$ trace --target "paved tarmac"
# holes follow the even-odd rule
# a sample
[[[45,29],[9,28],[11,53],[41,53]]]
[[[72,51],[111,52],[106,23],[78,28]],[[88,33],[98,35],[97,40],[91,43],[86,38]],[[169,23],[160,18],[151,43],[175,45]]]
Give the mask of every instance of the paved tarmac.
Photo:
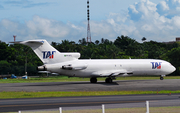
[[[119,91],[132,90],[147,91],[151,91],[170,90],[174,91],[176,90],[180,90],[180,79],[170,79],[160,80],[156,79],[158,80],[125,80],[115,81],[112,83],[106,83],[103,81],[98,81],[98,83],[91,83],[87,81],[83,82],[55,82],[37,83],[10,83],[0,84],[0,92],[5,91]]]
[[[78,109],[77,107],[78,107],[82,106],[79,109],[82,109],[84,105],[86,109],[94,109],[93,105],[94,106],[100,106],[103,104],[107,105],[107,104],[112,106],[110,107],[105,107],[108,108],[124,108],[141,107],[145,107],[145,103],[147,100],[150,101],[150,106],[153,107],[160,107],[165,106],[163,107],[172,106],[179,106],[180,104],[180,102],[179,95],[120,95],[118,96],[98,96],[78,97],[65,97],[47,98],[43,98],[23,99],[2,99],[0,103],[0,112],[14,112],[28,110],[48,109],[57,109],[60,107],[66,108],[66,110],[74,110],[69,107],[75,107],[74,109]],[[110,105],[113,104],[119,104],[115,106]]]
[[[74,109],[77,109],[77,107],[84,106],[88,106],[84,108],[89,108],[89,106],[100,106],[103,104],[111,106],[114,106],[114,104],[117,104],[115,108],[121,108],[117,106],[128,107],[136,107],[144,105],[145,101],[149,100],[151,105],[154,106],[158,107],[165,106],[178,106],[180,105],[179,94],[176,95],[144,95],[114,96],[110,96],[80,97],[76,97],[46,98],[24,99],[1,99],[0,102],[0,112],[14,111],[23,110],[49,109],[58,109],[59,107],[63,107],[63,109],[72,109],[68,107],[74,107]],[[110,91],[117,90],[115,91],[134,90],[149,91],[172,90],[180,90],[180,80],[178,79],[166,79],[162,81],[160,80],[128,80],[114,81],[114,83],[110,84],[103,82],[105,81],[100,81],[97,83],[93,84],[87,81],[83,82],[64,82],[32,83],[16,83],[0,84],[0,92],[5,91]],[[94,109],[94,107],[91,108]]]

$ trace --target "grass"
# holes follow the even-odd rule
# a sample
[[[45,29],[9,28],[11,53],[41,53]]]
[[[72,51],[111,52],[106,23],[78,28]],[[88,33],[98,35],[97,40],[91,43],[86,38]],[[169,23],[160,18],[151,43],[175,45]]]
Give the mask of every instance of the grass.
[[[89,78],[83,78],[73,77],[69,78],[65,76],[52,76],[50,77],[37,77],[33,78],[29,77],[29,79],[0,79],[0,83],[30,83],[45,82],[65,82],[80,81],[89,81]],[[137,77],[131,76],[133,77],[117,77],[116,81],[117,80],[153,80],[157,79],[155,80],[159,79],[159,76],[153,77]],[[166,79],[180,79],[180,76],[168,76],[166,77],[164,78]],[[106,79],[104,78],[98,78],[98,81],[103,81]]]
[[[43,92],[23,92],[25,91],[17,92],[0,92],[0,99],[4,99],[21,98],[31,98],[48,97],[60,97],[77,96],[98,96],[115,95],[125,95],[142,94],[179,94],[180,92],[180,90],[176,91],[157,91],[159,92],[155,91],[76,91],[78,92],[74,91],[59,91]]]

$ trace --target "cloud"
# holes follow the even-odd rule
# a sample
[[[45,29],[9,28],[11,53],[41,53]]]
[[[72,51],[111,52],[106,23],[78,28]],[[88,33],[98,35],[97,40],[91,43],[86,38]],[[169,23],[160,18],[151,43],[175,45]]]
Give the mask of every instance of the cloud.
[[[23,39],[27,34],[26,35],[27,31],[27,30],[24,24],[19,23],[14,21],[11,21],[7,19],[3,19],[2,21],[1,19],[0,26],[0,36],[2,41],[8,41],[6,42],[11,41],[12,41],[11,39],[13,35],[18,35],[16,34],[20,35],[21,39]]]
[[[142,37],[146,37],[148,41],[151,40],[163,42],[175,40],[175,37],[179,36],[180,26],[180,17],[179,13],[180,9],[180,0],[166,0],[162,1],[157,4],[154,3],[149,0],[142,0],[129,6],[126,11],[121,12],[117,13],[111,12],[107,17],[107,19],[99,21],[95,21],[91,20],[90,22],[91,32],[91,37],[93,41],[98,40],[105,38],[111,40],[115,40],[118,36],[122,35],[126,35],[141,42]],[[13,40],[12,35],[17,35],[18,40],[37,39],[46,39],[49,41],[55,41],[59,42],[61,40],[72,40],[78,42],[78,40],[87,37],[87,21],[82,21],[75,24],[71,22],[64,23],[61,21],[45,18],[37,15],[32,18],[32,19],[27,21],[23,23],[19,23],[19,22],[6,19],[0,20],[0,35],[2,40],[10,39],[7,41]]]
[[[28,34],[32,34],[31,35],[36,37],[43,38],[47,39],[48,38],[52,40],[57,40],[57,41],[66,39],[67,40],[72,40],[76,39],[77,40],[84,37],[81,37],[84,35],[85,37],[85,32],[86,34],[84,27],[75,25],[69,22],[68,23],[64,23],[59,21],[49,19],[40,17],[39,16],[35,16],[34,15],[33,20],[25,22],[28,30]]]
[[[28,28],[30,33],[33,34],[37,34],[41,36],[43,36],[55,38],[60,37],[58,38],[65,37],[68,35],[69,31],[68,26],[60,22],[53,20],[46,19],[44,18],[40,18],[39,16],[35,16],[32,21],[29,21],[25,24],[27,24],[27,28]]]
[[[169,10],[169,6],[168,5],[165,1],[161,1],[157,6],[157,12],[162,15],[163,15]]]
[[[135,21],[139,21],[145,17],[152,15],[156,10],[156,4],[153,3],[148,0],[141,0],[143,1],[133,4],[135,5],[130,5],[130,7],[128,9],[128,13],[130,17],[131,20]]]
[[[12,37],[13,35],[17,35],[17,39],[20,40],[39,39],[46,39],[50,41],[58,41],[66,39],[67,40],[72,40],[77,39],[74,41],[78,41],[77,40],[85,37],[82,37],[86,35],[85,27],[77,26],[69,22],[65,24],[65,23],[58,21],[40,17],[38,16],[34,16],[33,19],[28,21],[24,23],[20,23],[15,21],[12,21],[7,19],[3,19],[0,23],[0,28],[1,34],[0,32],[1,40],[12,41],[13,38]],[[7,40],[8,39],[10,40]]]
[[[163,41],[167,41],[174,40],[177,35],[178,37],[178,31],[180,27],[178,27],[180,24],[179,20],[178,20],[180,16],[175,14],[179,13],[178,12],[180,0],[172,0],[162,1],[158,4],[156,4],[149,1],[151,0],[142,0],[142,1],[130,6],[128,9],[129,20],[126,20],[133,23],[129,24],[134,26],[132,27],[135,27],[133,31],[131,29],[131,31],[127,29],[129,35],[135,37],[136,37],[137,40],[139,40],[143,37],[148,37],[146,38],[150,40]]]
[[[30,0],[9,0],[4,2],[6,4],[14,6],[23,7],[23,8],[31,8],[31,7],[37,7],[37,6],[46,6],[49,5],[50,3],[47,3],[47,2],[37,2],[37,1],[36,2],[30,1]],[[36,3],[37,2],[37,3]]]
[[[139,41],[144,37],[145,37],[149,40],[162,41],[160,42],[176,40],[175,39],[175,37],[179,35],[180,25],[180,15],[178,14],[180,10],[180,5],[179,7],[180,0],[171,0],[163,1],[158,4],[153,3],[149,0],[141,0],[141,1],[129,6],[127,14],[122,15],[118,13],[114,13],[109,15],[107,21],[110,25],[109,25],[113,30],[114,34],[119,35],[127,35]],[[119,22],[117,18],[121,18]]]
[[[170,19],[174,17],[175,16],[180,15],[180,0],[165,0],[167,1],[163,1],[158,4],[157,5],[157,11],[160,15],[165,16],[168,18],[170,18]]]
[[[114,34],[116,34],[114,30],[113,29],[111,24],[109,24],[105,21],[98,22],[92,21],[91,24],[91,31],[92,37],[96,37],[103,38],[109,37],[109,39],[116,37],[116,35]]]
[[[41,6],[46,6],[50,4],[46,2],[47,3],[36,3],[28,4],[22,7],[27,8],[35,7],[38,6],[36,7]]]

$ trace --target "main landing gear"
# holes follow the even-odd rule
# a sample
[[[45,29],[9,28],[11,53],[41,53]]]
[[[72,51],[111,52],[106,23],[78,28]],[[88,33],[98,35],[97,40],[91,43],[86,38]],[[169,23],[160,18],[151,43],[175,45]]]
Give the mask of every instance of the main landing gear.
[[[90,80],[91,83],[97,83],[97,78],[96,77],[92,77]]]
[[[105,82],[108,83],[112,83],[114,81],[112,80],[116,78],[113,77],[109,77],[105,79]],[[96,77],[92,77],[91,79],[90,77],[90,82],[93,83],[97,83],[97,78]]]
[[[113,82],[112,78],[108,77],[110,78],[106,78],[105,81],[107,83],[112,83]]]

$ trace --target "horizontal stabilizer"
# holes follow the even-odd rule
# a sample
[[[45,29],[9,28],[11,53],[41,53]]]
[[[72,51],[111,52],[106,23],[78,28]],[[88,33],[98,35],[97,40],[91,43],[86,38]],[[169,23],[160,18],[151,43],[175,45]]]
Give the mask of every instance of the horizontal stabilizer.
[[[30,40],[28,41],[20,41],[8,42],[11,43],[17,43],[18,44],[22,42],[35,43],[43,43],[43,41],[35,40]]]
[[[19,43],[23,41],[16,41],[14,42],[8,42],[10,43],[21,44]]]

